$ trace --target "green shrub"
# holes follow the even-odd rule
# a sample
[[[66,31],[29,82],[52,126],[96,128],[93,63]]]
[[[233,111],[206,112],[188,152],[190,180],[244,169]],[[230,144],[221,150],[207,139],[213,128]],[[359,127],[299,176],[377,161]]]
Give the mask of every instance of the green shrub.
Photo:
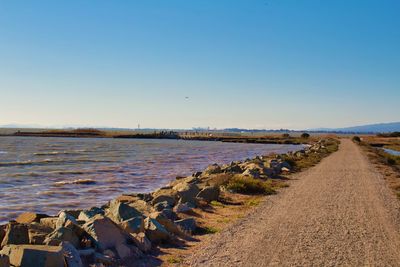
[[[361,143],[361,140],[359,136],[355,136],[351,139],[354,141],[359,143],[360,141]]]
[[[305,138],[306,139],[310,137],[310,134],[306,133],[302,133],[301,136],[301,138]]]
[[[238,193],[247,194],[273,194],[276,192],[275,191],[270,183],[250,177],[242,176],[234,176],[228,183],[226,187],[227,187],[228,190]]]
[[[285,138],[289,138],[291,136],[287,133],[285,133],[281,135],[283,136],[281,137]]]

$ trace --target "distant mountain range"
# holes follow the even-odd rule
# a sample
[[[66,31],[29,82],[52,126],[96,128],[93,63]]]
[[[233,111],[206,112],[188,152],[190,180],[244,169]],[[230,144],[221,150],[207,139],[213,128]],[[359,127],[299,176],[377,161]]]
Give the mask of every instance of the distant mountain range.
[[[357,133],[379,133],[396,132],[400,132],[400,122],[393,122],[391,123],[383,123],[364,125],[348,127],[340,128],[325,128],[309,129],[308,131],[329,132],[336,132]]]
[[[345,133],[381,133],[396,132],[400,132],[400,122],[393,122],[391,123],[384,123],[372,124],[340,128],[318,128],[303,130],[276,129],[275,130],[269,129],[252,129],[232,128],[228,128],[217,131],[240,132],[280,132],[301,132],[305,131],[312,132],[322,132]],[[72,126],[58,127],[46,127],[38,125],[7,124],[9,125],[0,125],[0,128],[14,128],[18,129],[29,128],[48,129],[53,128],[63,129],[80,128],[95,128],[101,130],[138,130],[136,129],[125,128],[91,127],[76,127]],[[208,129],[204,128],[194,128],[191,130],[202,131],[211,131]],[[153,129],[148,128],[146,129],[141,129],[142,131],[157,130],[167,130],[165,129]],[[177,130],[183,131],[186,129],[174,129]]]

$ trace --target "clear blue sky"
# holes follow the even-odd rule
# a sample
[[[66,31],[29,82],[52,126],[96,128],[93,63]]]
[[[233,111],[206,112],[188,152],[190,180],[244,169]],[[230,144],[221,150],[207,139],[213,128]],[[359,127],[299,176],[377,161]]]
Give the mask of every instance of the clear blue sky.
[[[189,128],[196,126],[262,128],[282,128],[336,127],[376,122],[400,121],[400,1],[359,0],[311,1],[291,0],[217,0],[201,1],[176,0],[88,1],[76,0],[61,1],[45,0],[37,1],[3,0],[0,4],[0,124],[75,125],[125,127],[136,127],[139,122],[142,127]]]

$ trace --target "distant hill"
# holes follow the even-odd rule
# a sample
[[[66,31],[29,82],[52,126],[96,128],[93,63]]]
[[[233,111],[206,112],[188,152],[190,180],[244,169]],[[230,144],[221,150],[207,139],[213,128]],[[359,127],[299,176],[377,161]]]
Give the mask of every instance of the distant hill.
[[[362,133],[386,133],[391,132],[400,131],[400,122],[394,122],[390,123],[385,123],[373,124],[357,126],[341,128],[325,128],[311,129],[308,131],[312,131],[333,132],[341,132]]]

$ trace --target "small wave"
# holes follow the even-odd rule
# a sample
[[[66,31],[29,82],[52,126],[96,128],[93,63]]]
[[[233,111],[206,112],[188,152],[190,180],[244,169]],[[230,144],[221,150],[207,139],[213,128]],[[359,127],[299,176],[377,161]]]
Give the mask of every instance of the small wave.
[[[58,160],[48,159],[48,158],[41,161],[34,161],[30,160],[26,161],[10,162],[0,162],[0,167],[11,167],[15,166],[34,165],[58,164],[69,163],[111,163],[114,161],[100,160],[81,159],[71,160]]]
[[[0,154],[7,154],[9,152],[4,151],[0,151]]]
[[[9,175],[12,177],[24,177],[28,176],[32,177],[36,177],[40,176],[40,174],[36,172],[28,172],[26,173],[16,173]]]
[[[55,182],[54,185],[59,186],[71,184],[89,185],[96,184],[96,183],[97,182],[91,179],[76,179],[78,180],[68,181],[63,181]]]
[[[40,152],[32,153],[36,156],[47,156],[64,155],[77,155],[82,154],[78,151],[50,151],[48,152]]]
[[[48,173],[50,174],[67,175],[79,175],[92,173],[89,171],[80,171],[76,170],[78,171],[52,171]]]

